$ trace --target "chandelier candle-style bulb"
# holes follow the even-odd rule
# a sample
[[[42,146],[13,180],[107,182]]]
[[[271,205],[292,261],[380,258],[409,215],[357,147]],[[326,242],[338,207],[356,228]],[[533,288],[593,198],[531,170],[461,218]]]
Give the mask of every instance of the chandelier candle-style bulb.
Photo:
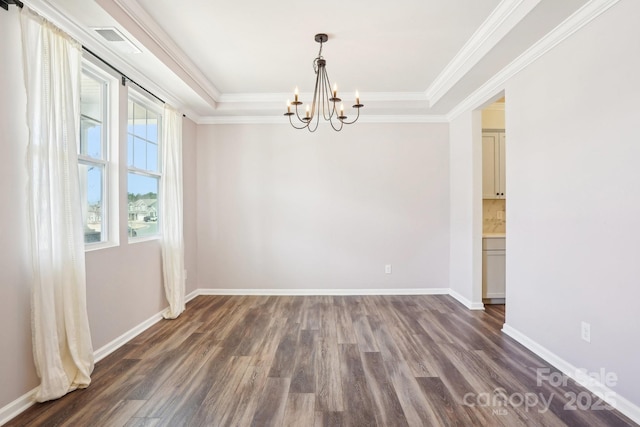
[[[341,102],[341,99],[337,97],[337,85],[338,84],[334,83],[332,96],[329,100],[329,101],[334,103],[334,107],[336,102]]]
[[[343,121],[348,117],[344,115],[344,104],[341,104],[340,109],[340,116],[339,114],[338,119],[341,121]]]
[[[303,103],[299,101],[299,93],[297,85],[294,92],[294,100],[293,105],[300,105]]]
[[[337,96],[337,85],[335,82],[332,88],[326,68],[326,61],[322,55],[323,43],[327,42],[328,38],[327,34],[320,33],[315,35],[315,41],[319,43],[320,47],[318,55],[313,62],[313,68],[316,75],[315,87],[311,104],[306,105],[305,115],[302,116],[298,106],[304,103],[299,98],[299,91],[297,86],[294,90],[294,102],[287,101],[287,111],[284,115],[289,117],[290,124],[297,129],[302,129],[307,128],[311,133],[317,129],[321,116],[324,120],[329,122],[334,130],[338,131],[342,130],[344,124],[354,124],[359,118],[360,110],[364,105],[360,103],[359,93],[356,90],[356,102],[353,106],[357,111],[357,116],[352,121],[346,121],[347,117],[344,110],[344,104],[341,99]],[[292,104],[295,111],[292,111]],[[294,115],[297,120],[292,118]]]

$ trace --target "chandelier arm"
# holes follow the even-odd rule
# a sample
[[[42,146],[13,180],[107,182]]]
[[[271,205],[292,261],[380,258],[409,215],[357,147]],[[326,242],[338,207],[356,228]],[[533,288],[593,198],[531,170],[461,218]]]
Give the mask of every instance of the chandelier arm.
[[[312,125],[313,119],[309,121],[308,126],[307,124],[307,129],[312,133],[316,131],[319,125],[320,120],[320,116],[318,113],[315,118],[315,126],[312,127]]]
[[[314,94],[311,107],[311,113],[310,117],[312,121],[315,116],[317,103],[318,90],[321,78],[321,68],[320,66],[316,75],[316,80],[315,85]]]
[[[290,123],[294,128],[300,130],[308,127],[308,123],[300,127],[296,126],[293,122],[290,115],[289,117]],[[303,122],[301,121],[301,123],[305,123]]]
[[[329,122],[334,130],[337,131],[341,131],[343,127],[344,123],[343,121],[338,118],[339,119],[337,119],[340,124],[340,125],[337,129],[336,126],[334,124],[333,120],[329,120]]]
[[[331,101],[329,96],[332,95],[330,81],[325,67],[323,75],[324,74],[323,99],[326,103],[326,112],[324,116],[325,120],[331,120],[335,114],[335,101]]]
[[[300,121],[298,122],[304,123],[304,119],[303,121],[299,114],[298,109],[298,105],[295,105],[295,114],[297,118]],[[290,119],[291,121],[291,118]]]
[[[326,104],[327,95],[326,94],[326,83],[325,79],[326,75],[326,70],[323,66],[320,71],[321,80],[319,90],[319,96],[321,104],[322,114],[324,119],[327,120],[327,113],[328,107]]]
[[[360,109],[361,108],[356,108],[357,112],[357,116],[354,120],[349,122],[350,121],[340,120],[340,121],[345,124],[349,125],[354,123],[359,119]]]

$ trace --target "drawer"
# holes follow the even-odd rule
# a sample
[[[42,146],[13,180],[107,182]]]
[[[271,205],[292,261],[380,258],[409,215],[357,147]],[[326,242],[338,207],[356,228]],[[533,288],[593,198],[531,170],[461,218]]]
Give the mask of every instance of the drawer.
[[[499,237],[501,238],[483,238],[483,250],[504,250],[506,249],[505,240],[507,240],[503,237]]]

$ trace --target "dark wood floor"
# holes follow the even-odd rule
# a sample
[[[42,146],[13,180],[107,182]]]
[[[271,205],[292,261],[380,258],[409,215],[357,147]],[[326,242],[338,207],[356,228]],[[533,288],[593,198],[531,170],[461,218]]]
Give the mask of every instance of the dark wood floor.
[[[447,296],[329,296],[307,297],[200,296],[188,304],[186,312],[176,320],[163,320],[96,365],[90,388],[73,392],[55,402],[37,404],[8,424],[14,426],[251,426],[375,426],[565,426],[625,426],[634,424],[614,410],[571,410],[571,396],[585,391],[573,383],[557,389],[545,381],[538,385],[535,370],[549,365],[500,332],[504,319],[504,306],[488,306],[485,312],[468,310]],[[547,411],[540,399],[550,403]]]

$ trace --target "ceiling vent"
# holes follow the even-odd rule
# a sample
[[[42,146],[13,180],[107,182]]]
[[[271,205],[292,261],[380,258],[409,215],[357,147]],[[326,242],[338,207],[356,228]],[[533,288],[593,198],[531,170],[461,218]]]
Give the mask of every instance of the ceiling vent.
[[[117,28],[113,27],[94,27],[92,29],[108,42],[108,46],[112,47],[121,53],[125,53],[129,54],[136,53],[141,53],[142,51],[136,46],[121,32]]]

